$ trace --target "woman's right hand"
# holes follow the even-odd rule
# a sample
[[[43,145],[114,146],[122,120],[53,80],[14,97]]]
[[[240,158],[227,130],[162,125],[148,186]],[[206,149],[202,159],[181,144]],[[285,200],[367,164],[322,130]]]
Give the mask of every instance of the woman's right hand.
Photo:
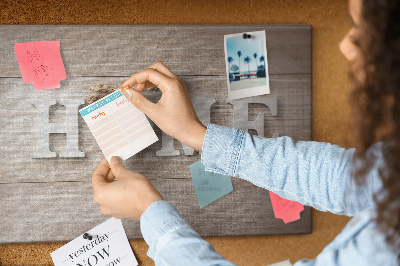
[[[125,96],[129,99],[134,106],[143,112],[163,131],[167,134],[190,147],[195,149],[201,151],[206,131],[206,127],[201,123],[195,111],[192,103],[185,83],[178,77],[166,66],[159,61],[142,71],[133,75],[124,82],[121,86],[121,90]],[[149,87],[158,87],[162,93],[162,97],[157,103],[153,103],[146,99],[140,92]],[[136,85],[135,89],[131,88]]]

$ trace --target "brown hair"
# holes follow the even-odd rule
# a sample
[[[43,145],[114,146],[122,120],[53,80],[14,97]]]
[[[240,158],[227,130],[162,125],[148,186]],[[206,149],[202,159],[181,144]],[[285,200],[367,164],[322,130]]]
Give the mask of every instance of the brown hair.
[[[377,213],[376,221],[379,228],[386,237],[387,244],[400,251],[400,22],[399,18],[400,10],[400,0],[363,0],[362,13],[363,23],[359,39],[354,41],[361,51],[362,62],[359,68],[363,73],[361,80],[357,72],[357,66],[351,70],[349,75],[354,87],[350,100],[354,122],[353,127],[357,149],[355,160],[359,163],[354,172],[354,177],[360,185],[375,164],[377,157],[367,151],[376,141],[382,141],[382,157],[385,165],[379,169],[379,174],[382,181],[383,187],[374,197]]]

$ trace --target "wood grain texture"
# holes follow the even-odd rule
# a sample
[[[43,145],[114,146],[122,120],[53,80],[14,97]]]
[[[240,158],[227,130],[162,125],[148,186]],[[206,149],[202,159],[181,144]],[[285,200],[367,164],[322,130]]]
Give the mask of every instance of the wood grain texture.
[[[110,84],[118,87],[130,74],[141,70],[160,59],[164,62],[187,83],[193,102],[210,97],[217,99],[209,111],[212,123],[228,126],[233,124],[232,104],[226,103],[227,90],[223,49],[223,34],[266,29],[271,94],[254,98],[276,97],[278,102],[277,115],[273,116],[267,106],[255,103],[249,106],[248,121],[254,120],[259,113],[264,113],[264,136],[269,137],[278,132],[280,136],[290,136],[297,140],[311,140],[311,26],[300,26],[237,25],[233,26],[26,26],[0,26],[0,42],[4,48],[0,50],[0,58],[5,58],[5,63],[0,65],[0,134],[1,138],[0,153],[4,155],[0,160],[0,199],[8,203],[0,207],[0,215],[6,218],[0,228],[0,243],[42,241],[59,241],[70,240],[81,233],[83,227],[89,228],[105,220],[94,203],[90,180],[93,171],[103,156],[88,128],[80,116],[78,121],[80,150],[87,155],[83,158],[34,159],[30,157],[36,150],[37,134],[36,107],[29,103],[35,99],[85,99],[89,92],[88,87],[97,83]],[[188,166],[200,159],[200,154],[185,155],[180,144],[175,141],[175,149],[180,151],[180,156],[162,157],[155,156],[162,145],[160,141],[126,161],[127,167],[149,177],[162,194],[172,203],[202,236],[288,234],[311,233],[311,209],[307,207],[299,221],[287,225],[273,216],[267,192],[243,181],[234,180],[234,192],[200,210],[195,196]],[[68,77],[62,84],[62,89],[39,91],[33,90],[33,85],[23,83],[12,46],[18,41],[61,40],[61,50]],[[50,150],[60,153],[65,147],[65,134],[50,134]],[[50,122],[59,123],[65,115],[65,107],[58,104],[50,108]],[[129,238],[142,237],[137,222],[128,221],[124,223]],[[157,92],[147,92],[146,97],[157,98]],[[155,127],[156,132],[161,140],[161,130]],[[151,37],[158,36],[158,42]]]
[[[24,242],[49,241],[68,241],[99,224],[108,218],[101,214],[97,205],[94,201],[90,182],[57,182],[1,184],[0,193],[3,206],[0,210],[0,214],[3,218],[0,227],[0,243]],[[301,219],[286,225],[280,220],[272,220],[273,212],[270,200],[267,191],[242,180],[234,178],[233,183],[234,192],[225,196],[203,209],[199,208],[192,182],[185,180],[173,179],[155,180],[151,181],[164,197],[178,209],[181,214],[201,236],[211,236],[222,235],[226,236],[307,233],[311,232],[311,209],[307,208],[301,214]],[[142,237],[140,231],[139,221],[133,220],[123,220],[124,227],[129,239]]]
[[[77,114],[79,126],[80,150],[87,155],[83,158],[31,159],[31,156],[37,149],[37,141],[36,132],[39,125],[36,120],[37,107],[29,103],[34,99],[55,99],[58,103],[50,108],[50,123],[62,123],[65,116],[65,107],[59,104],[60,99],[85,99],[89,93],[88,86],[100,81],[117,86],[126,79],[113,77],[103,78],[90,77],[92,78],[69,78],[63,82],[63,90],[38,91],[27,88],[31,84],[24,84],[21,79],[4,78],[0,79],[0,110],[2,114],[0,118],[2,144],[0,148],[1,153],[8,155],[0,160],[1,166],[0,179],[1,183],[72,181],[87,181],[103,156],[94,138],[82,117]],[[277,132],[282,136],[290,136],[298,140],[311,139],[311,105],[310,88],[311,84],[310,75],[280,75],[270,76],[271,95],[252,97],[256,100],[271,97],[277,97],[278,103],[278,111],[276,116],[272,116],[267,106],[260,104],[250,104],[249,113],[249,120],[254,120],[258,114],[265,114],[264,128],[265,136],[270,137]],[[183,172],[179,170],[199,160],[200,156],[197,152],[192,156],[185,156],[181,144],[175,140],[175,148],[180,151],[180,156],[157,157],[156,152],[162,148],[162,141],[160,140],[127,161],[127,166],[151,178],[164,178],[166,173],[173,173],[172,178],[190,178],[189,172]],[[216,98],[216,102],[211,106],[210,113],[212,123],[226,126],[233,126],[232,104],[226,103],[226,82],[225,77],[201,77],[189,76],[184,78],[190,91],[193,102],[206,98]],[[50,134],[50,149],[59,153],[65,149],[66,134]],[[159,92],[145,93],[149,99],[159,97]],[[161,131],[155,126],[156,134],[161,140]]]
[[[57,40],[61,42],[62,55],[68,78],[79,76],[89,77],[110,76],[125,77],[144,69],[159,59],[169,66],[178,76],[189,75],[225,75],[224,42],[224,35],[249,31],[265,30],[269,68],[269,74],[311,74],[311,27],[306,25],[240,25],[190,26],[186,25],[166,26],[161,25],[147,26],[126,26],[122,25],[104,26],[68,26],[58,25],[50,26],[46,25],[38,26],[0,26],[0,37],[3,47],[0,51],[0,58],[6,59],[0,66],[0,77],[20,77],[21,75],[15,55],[8,51],[13,51],[14,43],[36,41]]]

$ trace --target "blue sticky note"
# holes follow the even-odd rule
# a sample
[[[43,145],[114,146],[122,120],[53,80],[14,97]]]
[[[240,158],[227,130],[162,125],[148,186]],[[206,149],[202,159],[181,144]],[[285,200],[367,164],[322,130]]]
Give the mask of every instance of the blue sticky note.
[[[205,171],[205,167],[199,161],[189,166],[196,194],[200,207],[201,208],[207,205],[225,195],[233,191],[232,183],[230,176],[227,176],[215,173]]]

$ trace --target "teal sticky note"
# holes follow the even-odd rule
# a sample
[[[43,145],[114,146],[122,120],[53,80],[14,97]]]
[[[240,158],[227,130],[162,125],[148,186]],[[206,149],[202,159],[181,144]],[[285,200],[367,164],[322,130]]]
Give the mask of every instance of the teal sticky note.
[[[199,161],[189,166],[196,194],[200,207],[201,208],[207,205],[225,195],[233,191],[232,183],[230,176],[223,175],[205,171],[205,167]]]

